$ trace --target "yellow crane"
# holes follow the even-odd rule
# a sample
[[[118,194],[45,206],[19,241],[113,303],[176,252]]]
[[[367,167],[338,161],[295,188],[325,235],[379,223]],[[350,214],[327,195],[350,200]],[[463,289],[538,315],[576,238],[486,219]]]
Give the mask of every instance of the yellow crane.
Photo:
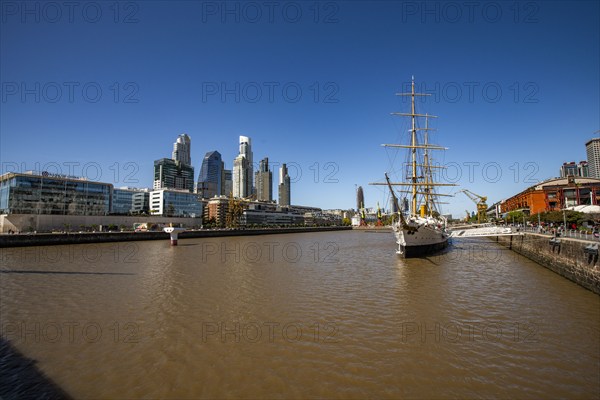
[[[477,208],[477,222],[480,223],[487,222],[487,209],[488,207],[486,202],[488,197],[476,194],[466,189],[459,191],[463,193],[468,197],[476,204]]]

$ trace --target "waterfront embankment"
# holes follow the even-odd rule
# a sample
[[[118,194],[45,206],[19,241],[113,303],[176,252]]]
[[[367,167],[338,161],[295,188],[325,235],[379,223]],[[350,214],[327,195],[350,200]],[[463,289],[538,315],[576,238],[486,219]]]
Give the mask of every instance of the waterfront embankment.
[[[89,233],[59,233],[0,235],[0,248],[9,247],[54,245],[97,243],[131,241],[158,240],[169,240],[169,234],[162,232],[93,232]],[[352,227],[340,226],[334,227],[301,227],[279,228],[255,229],[234,229],[212,230],[193,230],[184,232],[179,234],[179,239],[214,237],[263,235],[274,234],[302,233],[343,230],[348,230]]]
[[[506,236],[494,237],[495,241],[515,252],[528,258],[591,291],[600,295],[600,268],[598,243],[574,238],[554,238],[548,235],[527,232],[519,236]]]

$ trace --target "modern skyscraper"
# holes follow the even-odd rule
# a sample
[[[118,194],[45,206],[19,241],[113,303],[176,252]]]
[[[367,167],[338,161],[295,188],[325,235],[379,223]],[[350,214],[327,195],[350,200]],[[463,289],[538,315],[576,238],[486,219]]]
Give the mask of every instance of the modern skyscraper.
[[[233,189],[232,174],[232,170],[228,170],[224,169],[223,171],[222,186],[222,195],[230,196],[232,193]]]
[[[290,176],[289,176],[286,164],[284,163],[281,167],[279,173],[279,205],[284,206],[291,206],[291,191]]]
[[[359,210],[362,208],[364,208],[364,197],[363,190],[362,186],[359,186],[357,190],[357,210]]]
[[[394,214],[398,212],[398,207],[397,203],[395,203],[391,197],[390,195],[391,207],[392,213],[394,213]]]
[[[586,148],[588,167],[589,177],[594,178],[600,178],[600,138],[594,138],[586,143]]]
[[[186,134],[180,134],[177,139],[173,146],[172,159],[186,165],[192,165],[191,160],[191,138]]]
[[[218,151],[210,151],[212,152],[207,152],[203,160],[198,179],[197,192],[203,198],[210,198],[222,194],[223,188],[223,176],[224,164],[222,160],[221,155]]]
[[[269,170],[268,159],[266,156],[259,164],[259,170],[255,174],[255,180],[256,188],[257,200],[264,201],[272,201],[273,197],[272,188],[272,172]]]
[[[191,164],[191,138],[186,134],[181,134],[177,139],[173,147],[172,159],[163,158],[154,162],[154,182],[153,187],[155,190],[164,189],[184,189],[193,192],[194,182],[194,169]]]
[[[251,140],[249,137],[241,136],[239,137],[240,144],[240,154],[243,154],[247,160],[248,166],[248,173],[247,171],[248,180],[246,183],[247,188],[248,196],[255,194],[254,178],[253,167],[254,167],[253,160],[253,153],[251,147]]]
[[[252,196],[254,194],[253,173],[253,156],[251,148],[251,140],[249,137],[241,136],[239,138],[239,154],[234,161],[233,174],[233,193],[234,197],[243,198]]]

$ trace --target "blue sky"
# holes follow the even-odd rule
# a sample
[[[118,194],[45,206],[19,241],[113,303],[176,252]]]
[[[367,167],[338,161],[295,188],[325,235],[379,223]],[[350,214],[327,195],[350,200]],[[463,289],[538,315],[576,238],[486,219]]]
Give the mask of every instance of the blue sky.
[[[387,196],[381,187],[368,187],[368,182],[381,181],[392,161],[405,158],[379,145],[404,139],[407,124],[389,113],[407,110],[409,104],[394,94],[405,89],[413,74],[419,87],[433,95],[416,107],[440,117],[431,124],[438,129],[431,141],[450,148],[435,160],[450,167],[445,177],[472,191],[489,197],[489,203],[505,198],[540,180],[556,176],[562,162],[585,160],[585,144],[600,127],[600,7],[596,1],[466,2],[383,1],[379,2],[226,2],[187,1],[93,2],[56,3],[1,2],[0,73],[1,77],[0,152],[2,171],[44,168],[79,175],[121,186],[151,187],[153,160],[170,156],[175,137],[184,131],[192,137],[192,160],[198,174],[204,153],[218,149],[229,169],[237,152],[239,134],[252,137],[255,163],[267,155],[272,163],[289,163],[292,176],[292,203],[329,208],[355,207],[355,185],[363,185],[367,206],[384,205]],[[461,194],[450,199],[444,210],[460,216],[475,206]]]

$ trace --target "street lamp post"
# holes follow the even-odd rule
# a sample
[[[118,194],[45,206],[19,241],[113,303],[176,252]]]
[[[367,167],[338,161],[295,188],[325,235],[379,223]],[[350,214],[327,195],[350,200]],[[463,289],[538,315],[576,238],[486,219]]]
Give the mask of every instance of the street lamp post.
[[[563,219],[565,234],[566,234],[567,225],[566,222],[566,213],[567,201],[567,197],[565,194],[565,200],[563,210]]]

